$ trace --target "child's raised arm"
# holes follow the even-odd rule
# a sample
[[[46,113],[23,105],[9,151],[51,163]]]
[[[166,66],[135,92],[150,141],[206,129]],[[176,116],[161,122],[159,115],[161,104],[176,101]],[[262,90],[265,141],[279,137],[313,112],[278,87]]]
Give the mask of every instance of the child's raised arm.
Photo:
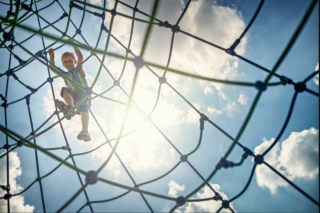
[[[51,71],[60,76],[60,73],[55,69],[54,69],[55,67],[54,56],[55,58],[54,51],[51,47],[48,51],[50,58],[50,67]]]
[[[83,70],[82,61],[83,63],[83,56],[80,50],[77,46],[74,45],[74,42],[72,38],[70,38],[67,40],[71,42],[78,59],[77,61],[78,67],[77,69],[79,73],[80,73],[82,77],[85,77],[86,75],[84,71]]]

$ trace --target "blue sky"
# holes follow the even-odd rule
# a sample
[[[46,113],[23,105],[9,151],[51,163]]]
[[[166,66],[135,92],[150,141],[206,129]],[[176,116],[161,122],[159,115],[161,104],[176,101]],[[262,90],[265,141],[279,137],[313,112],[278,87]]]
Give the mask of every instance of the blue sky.
[[[141,111],[130,109],[123,134],[131,133],[120,139],[116,150],[130,177],[114,154],[98,176],[107,180],[130,187],[142,184],[139,189],[169,197],[187,196],[203,182],[187,162],[182,162],[172,172],[154,182],[148,182],[165,174],[180,162],[180,154],[189,154],[197,147],[199,139],[199,114],[195,109],[202,113],[232,137],[236,138],[258,92],[254,87],[230,85],[194,79],[169,72],[165,74],[168,84],[159,85],[159,77],[165,73],[162,69],[151,67],[153,73],[144,66],[140,69],[133,97],[134,103]],[[104,135],[91,114],[89,128],[92,141],[87,143],[77,140],[76,136],[81,129],[80,116],[75,117],[70,121],[64,120],[44,134],[37,137],[35,142],[40,146],[46,148],[60,147],[66,144],[63,131],[74,154],[87,152],[110,140],[110,145],[114,146],[122,125],[135,71],[135,66],[129,61],[121,75],[124,60],[106,55],[104,62],[107,72],[103,67],[93,90],[97,94],[109,90],[104,95],[107,99],[99,97],[92,100],[92,112],[103,130]],[[263,159],[319,202],[319,144],[319,97],[303,91],[298,94],[290,120],[279,141]],[[256,20],[242,39],[235,52],[239,55],[271,70],[278,60],[312,1],[280,1],[270,0],[265,2]],[[193,1],[179,24],[181,30],[224,48],[228,48],[242,34],[260,2],[234,0],[222,1]],[[268,73],[201,41],[179,32],[175,34],[172,56],[169,67],[193,74],[219,79],[254,83],[259,80],[264,82]],[[263,165],[258,165],[251,182],[245,193],[230,204],[235,212],[318,212],[317,206]],[[268,87],[262,94],[249,122],[238,141],[256,154],[262,154],[278,135],[285,121],[295,91],[292,85]],[[319,69],[319,3],[317,2],[306,25],[276,73],[288,77],[297,83]],[[188,161],[202,177],[207,178],[220,158],[225,155],[233,141],[206,120],[200,146],[188,157]],[[47,212],[58,211],[81,187],[77,172],[63,165],[42,180],[45,208]],[[169,212],[176,202],[146,195],[144,200],[139,193],[131,192],[113,201],[90,204],[95,212]],[[9,153],[11,195],[18,193],[30,185],[37,177],[35,150],[22,146]],[[242,191],[247,182],[254,163],[249,156],[240,167],[220,169],[208,184],[226,199],[231,199]],[[34,129],[38,128],[55,112],[54,99],[60,98],[60,89],[64,84],[62,79],[55,79],[53,83],[53,94],[48,82],[30,97],[30,110]],[[172,34],[170,29],[154,25],[143,57],[145,61],[165,66],[168,59]],[[7,118],[7,127],[26,138],[32,130],[26,101],[22,100],[0,109],[0,123],[4,126]],[[70,13],[74,26],[80,26],[83,37],[76,35],[74,39],[91,47],[96,47],[100,32],[101,19],[86,12],[82,23],[83,12],[73,8]],[[25,193],[10,198],[11,213],[25,211],[44,212],[39,183],[35,182]],[[33,88],[42,84],[49,76],[47,67],[37,60],[20,69],[15,73],[21,81]],[[97,170],[112,153],[108,143],[93,152],[73,157],[77,166],[84,171]],[[56,65],[61,68],[60,55],[66,51],[73,51],[71,46],[36,35],[21,45],[34,54],[43,49],[43,44],[56,49]],[[100,182],[85,188],[90,201],[101,201],[119,196],[128,190]],[[175,24],[188,1],[160,1],[155,18]],[[0,79],[0,94],[7,97],[9,103],[19,100],[31,92],[11,77],[4,75]],[[128,45],[132,20],[116,14],[111,32],[122,44]],[[178,212],[214,212],[221,207],[221,201],[189,202],[174,211]],[[89,86],[93,83],[101,64],[99,60],[88,51],[81,49],[87,61],[83,64]],[[147,26],[144,22],[135,22],[130,50],[136,55],[140,54]],[[39,12],[42,27],[59,19],[64,12],[56,1],[51,6]],[[9,54],[7,41],[0,49],[0,74],[20,64]],[[40,176],[44,176],[60,164],[38,150]],[[46,28],[43,32],[59,37],[66,29],[68,19],[64,18],[51,27]],[[87,202],[84,193],[80,193],[63,211],[70,212],[78,211]],[[6,156],[0,159],[0,185],[6,185],[7,178]],[[189,199],[209,198],[214,195],[210,187],[204,187]],[[112,38],[108,48],[109,52],[125,55],[124,49]],[[237,163],[244,151],[236,145],[227,159]],[[21,42],[33,33],[15,28],[15,42]],[[151,14],[153,2],[140,0],[138,7],[140,11]],[[16,46],[11,51],[25,61],[31,57],[27,51]],[[319,74],[307,82],[307,88],[318,93]],[[20,24],[39,29],[38,19],[34,15]],[[117,12],[132,16],[132,10],[118,2]],[[108,34],[103,32],[97,45],[99,50],[104,50]],[[68,152],[64,150],[49,151],[62,159],[68,158]],[[37,133],[59,120],[55,114]],[[0,11],[1,17],[5,16],[9,8],[2,3]],[[76,30],[70,22],[67,35],[73,37]],[[0,210],[7,211],[7,202],[0,198]],[[111,15],[106,12],[105,27],[110,28]],[[6,143],[6,136],[0,132],[0,148]],[[34,10],[45,7],[49,2],[38,2]],[[68,1],[60,1],[62,7],[69,13]],[[107,1],[107,9],[114,9],[115,1]],[[113,85],[113,79],[120,79],[121,88]],[[91,0],[90,3],[102,6],[104,1]],[[179,92],[194,108],[181,98],[175,91]],[[136,14],[137,18],[148,20],[144,15]],[[145,114],[150,114],[151,120],[144,121]],[[279,82],[278,77],[272,77],[270,82]],[[88,7],[89,11],[101,13],[101,11]],[[86,206],[80,212],[89,212],[90,208]],[[85,176],[80,174],[80,179],[84,182]],[[134,6],[135,0],[127,3]],[[126,104],[120,104],[112,100],[120,101]],[[0,197],[6,193],[1,190]],[[231,212],[228,208],[222,212]]]

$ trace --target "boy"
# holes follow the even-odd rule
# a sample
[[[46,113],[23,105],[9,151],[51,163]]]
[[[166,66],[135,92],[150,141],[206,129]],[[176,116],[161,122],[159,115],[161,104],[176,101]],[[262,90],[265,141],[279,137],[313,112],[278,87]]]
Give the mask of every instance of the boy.
[[[73,45],[74,50],[77,56],[78,62],[75,58],[74,54],[70,52],[66,52],[62,54],[61,58],[63,66],[69,71],[64,73],[64,74],[86,88],[88,85],[85,79],[86,75],[82,68],[83,57],[81,52],[78,47]],[[63,113],[66,114],[72,107],[79,102],[85,93],[83,89],[76,85],[68,79],[64,78],[65,83],[67,87],[63,87],[60,94],[63,98],[65,102],[56,99],[56,103],[59,110],[64,111],[68,111]],[[83,104],[79,105],[78,110],[81,116],[82,130],[77,136],[78,140],[89,141],[91,140],[90,135],[88,131],[88,126],[89,120],[88,107],[90,107],[90,101],[86,102],[86,100]],[[51,47],[48,51],[50,58],[50,63],[55,66],[54,59],[54,51]],[[77,114],[74,110],[70,115],[71,116],[65,117],[69,120]],[[56,74],[61,76],[61,74],[55,70],[51,67],[50,67],[52,71]],[[69,38],[68,42],[73,42],[73,40]],[[76,64],[80,64],[75,70]]]

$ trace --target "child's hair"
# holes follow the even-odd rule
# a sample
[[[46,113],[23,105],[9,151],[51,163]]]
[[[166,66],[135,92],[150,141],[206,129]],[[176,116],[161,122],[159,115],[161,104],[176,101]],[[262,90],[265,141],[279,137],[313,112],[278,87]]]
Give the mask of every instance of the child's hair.
[[[61,55],[61,59],[62,61],[64,57],[71,56],[75,61],[75,57],[73,53],[71,52],[66,52]]]

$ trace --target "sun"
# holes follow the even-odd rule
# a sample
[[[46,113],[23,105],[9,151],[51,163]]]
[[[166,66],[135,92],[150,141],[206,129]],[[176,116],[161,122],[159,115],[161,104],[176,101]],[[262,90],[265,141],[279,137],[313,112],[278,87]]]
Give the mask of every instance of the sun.
[[[112,117],[108,119],[107,125],[112,126],[112,134],[118,137],[121,128],[124,121],[124,127],[121,138],[113,140],[111,144],[114,146],[118,140],[116,151],[119,156],[125,165],[131,170],[138,173],[145,172],[158,169],[164,166],[170,164],[170,160],[173,155],[172,148],[162,134],[158,131],[157,127],[161,125],[161,130],[165,131],[166,128],[170,128],[177,120],[179,115],[177,115],[172,106],[170,106],[166,101],[158,104],[156,108],[151,115],[135,107],[130,107],[125,122],[124,119],[124,110],[116,109],[111,113]],[[107,167],[108,168],[113,171],[118,171],[114,175],[119,177],[119,171],[122,171],[118,159],[114,158]],[[105,149],[98,150],[93,156],[100,160],[105,159],[111,151],[111,149]],[[140,104],[154,105],[154,101],[151,99],[138,100]],[[166,159],[162,158],[166,155]],[[121,117],[123,119],[117,119]]]

